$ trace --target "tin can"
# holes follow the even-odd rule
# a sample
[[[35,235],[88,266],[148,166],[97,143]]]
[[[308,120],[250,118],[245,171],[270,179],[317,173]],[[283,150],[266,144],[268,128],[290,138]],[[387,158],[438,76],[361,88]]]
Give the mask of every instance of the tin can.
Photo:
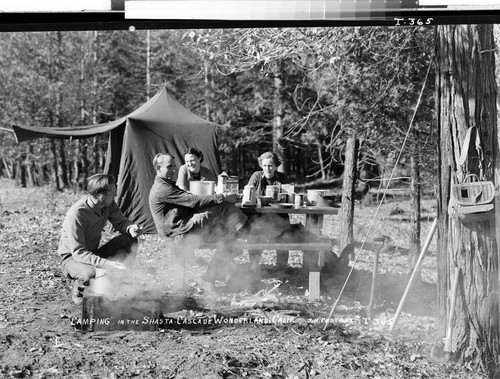
[[[278,197],[279,189],[280,189],[278,185],[267,185],[265,191],[265,196],[270,196],[272,197],[274,201],[278,201]]]
[[[301,194],[295,194],[294,199],[294,204],[295,208],[297,208],[302,207],[303,201],[303,195]]]

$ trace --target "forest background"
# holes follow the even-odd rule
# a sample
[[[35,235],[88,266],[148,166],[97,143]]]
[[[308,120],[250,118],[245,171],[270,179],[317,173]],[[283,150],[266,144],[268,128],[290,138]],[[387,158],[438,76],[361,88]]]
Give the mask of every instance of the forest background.
[[[403,145],[396,178],[407,178],[411,159],[417,166],[422,190],[434,192],[437,159],[434,102],[435,90],[433,62],[434,28],[347,27],[342,28],[295,28],[68,32],[0,33],[0,106],[3,111],[0,118],[0,176],[14,178],[24,186],[52,183],[59,189],[70,186],[83,186],[85,177],[103,170],[107,141],[107,135],[81,140],[42,140],[17,144],[11,131],[11,124],[59,127],[103,123],[124,116],[145,102],[164,86],[181,103],[197,115],[219,125],[218,138],[224,171],[246,180],[257,167],[257,155],[271,149],[284,158],[284,170],[299,183],[341,185],[346,140],[354,134],[359,142],[358,166],[366,188],[366,180],[380,175],[387,178]],[[410,125],[410,138],[406,139]]]

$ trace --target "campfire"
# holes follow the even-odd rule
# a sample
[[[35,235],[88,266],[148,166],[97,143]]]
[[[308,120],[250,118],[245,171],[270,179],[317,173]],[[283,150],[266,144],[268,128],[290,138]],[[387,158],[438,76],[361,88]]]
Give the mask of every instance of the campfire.
[[[84,331],[157,331],[161,329],[196,328],[209,328],[227,325],[243,325],[254,324],[263,325],[280,324],[284,325],[297,324],[307,324],[314,314],[310,309],[311,305],[301,300],[292,301],[288,298],[286,302],[276,293],[281,281],[275,281],[274,286],[269,290],[246,296],[234,297],[229,301],[209,310],[193,297],[163,293],[159,289],[157,276],[155,269],[136,269],[123,272],[99,272],[85,292],[82,310],[82,318],[75,323]]]

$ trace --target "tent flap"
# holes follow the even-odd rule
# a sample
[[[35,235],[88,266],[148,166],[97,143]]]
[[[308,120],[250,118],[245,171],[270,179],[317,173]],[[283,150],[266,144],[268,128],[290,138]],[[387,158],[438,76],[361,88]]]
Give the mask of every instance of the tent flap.
[[[66,128],[55,128],[35,126],[24,126],[12,125],[12,127],[16,136],[17,142],[21,142],[41,138],[70,139],[76,139],[87,138],[110,131],[123,124],[126,120],[126,118],[122,118],[108,123],[93,125],[68,127]]]

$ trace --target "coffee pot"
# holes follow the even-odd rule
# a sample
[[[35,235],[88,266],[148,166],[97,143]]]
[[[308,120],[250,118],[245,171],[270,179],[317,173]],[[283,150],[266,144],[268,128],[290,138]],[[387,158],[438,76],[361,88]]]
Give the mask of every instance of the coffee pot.
[[[256,203],[256,188],[250,185],[246,185],[244,188],[243,195],[242,204],[245,205],[255,205]]]

